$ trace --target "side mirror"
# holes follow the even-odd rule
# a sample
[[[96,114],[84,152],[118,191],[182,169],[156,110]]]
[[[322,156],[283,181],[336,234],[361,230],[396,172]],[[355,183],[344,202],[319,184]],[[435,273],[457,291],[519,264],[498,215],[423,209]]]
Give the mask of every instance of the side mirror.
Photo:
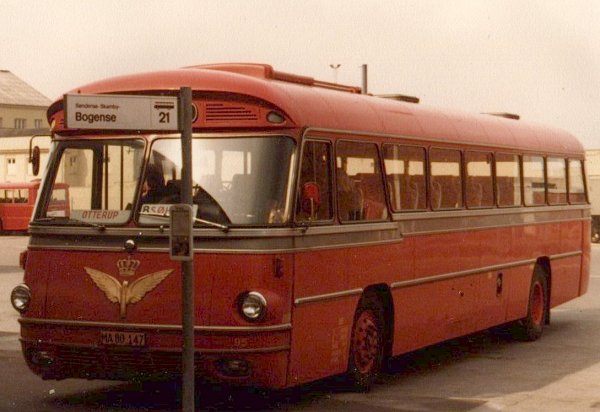
[[[40,149],[37,145],[33,148],[33,140],[38,137],[43,137],[52,138],[48,135],[33,135],[29,140],[29,162],[32,163],[32,172],[35,177],[39,174],[40,164]]]
[[[318,185],[314,182],[306,182],[302,187],[302,209],[305,213],[309,214],[311,219],[315,219],[315,215],[319,208],[321,202],[320,199],[320,191]]]
[[[35,146],[31,151],[29,160],[32,164],[32,172],[35,177],[39,174],[40,164],[40,150],[39,146]]]

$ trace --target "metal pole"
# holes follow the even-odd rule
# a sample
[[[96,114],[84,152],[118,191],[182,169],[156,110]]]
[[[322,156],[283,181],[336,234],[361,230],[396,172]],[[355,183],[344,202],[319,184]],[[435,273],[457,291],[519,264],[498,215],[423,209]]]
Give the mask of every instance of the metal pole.
[[[367,64],[363,64],[362,67],[362,92],[363,94],[367,94],[368,93],[367,86],[368,86],[367,81]]]
[[[331,64],[329,65],[334,71],[334,83],[338,84],[338,70],[341,66],[341,64]]]
[[[193,412],[195,408],[195,390],[194,357],[195,348],[194,337],[194,276],[193,260],[182,262],[182,318],[183,340],[182,363],[182,404],[184,412]],[[181,202],[192,205],[192,91],[190,87],[181,87],[179,97],[179,101],[182,156],[182,183]],[[193,249],[193,236],[192,238],[192,251]]]

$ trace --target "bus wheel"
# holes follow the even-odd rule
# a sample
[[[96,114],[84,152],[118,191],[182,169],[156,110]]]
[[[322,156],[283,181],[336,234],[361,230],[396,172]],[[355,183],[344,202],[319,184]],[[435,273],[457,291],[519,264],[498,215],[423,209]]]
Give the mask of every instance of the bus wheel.
[[[530,290],[527,316],[516,323],[514,333],[515,338],[525,341],[533,341],[539,339],[542,335],[543,329],[548,311],[548,290],[546,277],[537,267],[533,274]]]
[[[356,312],[353,325],[350,344],[350,352],[347,376],[353,390],[364,392],[368,391],[381,369],[383,360],[384,331],[383,328],[383,310],[379,301],[376,297],[363,297]]]

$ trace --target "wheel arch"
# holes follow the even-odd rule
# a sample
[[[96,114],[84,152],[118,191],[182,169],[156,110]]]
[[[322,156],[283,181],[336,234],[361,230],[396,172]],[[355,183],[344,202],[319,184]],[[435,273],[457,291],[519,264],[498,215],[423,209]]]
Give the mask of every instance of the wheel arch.
[[[542,256],[537,259],[534,268],[534,272],[538,272],[544,276],[546,280],[547,289],[547,293],[546,300],[547,298],[546,313],[546,319],[545,323],[548,324],[550,323],[550,305],[552,293],[552,278],[551,263],[550,258],[546,256]]]
[[[386,284],[374,284],[365,288],[361,300],[370,297],[376,298],[380,302],[383,309],[383,315],[385,339],[384,344],[384,358],[389,358],[392,354],[394,331],[394,326],[395,322],[394,317],[394,303],[390,287]]]

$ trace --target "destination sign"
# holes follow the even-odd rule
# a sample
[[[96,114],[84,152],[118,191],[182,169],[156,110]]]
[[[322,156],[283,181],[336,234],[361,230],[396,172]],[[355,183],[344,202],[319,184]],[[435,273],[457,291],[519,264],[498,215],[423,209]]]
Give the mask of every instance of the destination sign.
[[[97,94],[93,95],[77,94],[68,94],[64,96],[65,106],[65,127],[73,129],[126,130],[151,130],[178,131],[178,101],[177,97],[117,95],[109,95]]]

